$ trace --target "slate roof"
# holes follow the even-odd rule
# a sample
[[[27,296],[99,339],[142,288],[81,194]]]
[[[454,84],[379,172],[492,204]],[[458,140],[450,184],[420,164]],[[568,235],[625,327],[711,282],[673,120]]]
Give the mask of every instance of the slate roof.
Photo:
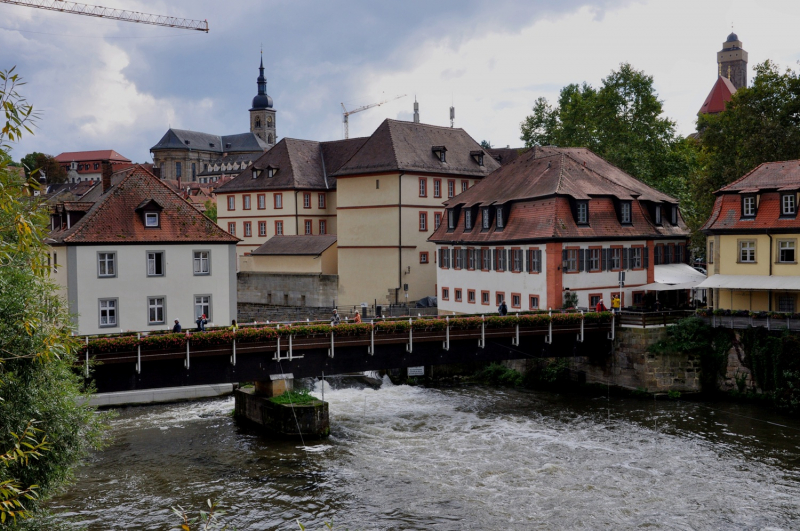
[[[96,161],[105,160],[131,163],[130,160],[113,150],[93,150],[95,151],[64,152],[56,156],[55,160],[60,163],[65,163],[74,161],[78,162],[87,161]]]
[[[118,180],[109,190],[102,194],[85,215],[69,229],[50,232],[50,238],[61,244],[128,243],[238,243],[238,239],[224,231],[178,195],[153,174],[139,165],[114,175]],[[138,205],[154,200],[163,207],[160,216],[160,228],[146,228],[141,215],[135,211]]]
[[[170,128],[156,145],[150,148],[151,151],[171,149],[207,151],[219,153],[242,152],[250,151],[255,152],[262,152],[268,148],[267,144],[251,132],[222,136],[199,132]]]
[[[391,171],[414,171],[480,177],[486,176],[501,165],[490,156],[484,157],[484,166],[480,166],[470,153],[483,150],[479,144],[461,128],[450,128],[411,122],[386,119],[353,156],[335,172],[330,172],[335,176],[353,175]],[[436,155],[431,149],[435,146],[444,146],[447,150],[445,163],[440,162]]]
[[[763,163],[739,179],[715,192],[717,196],[711,215],[701,230],[706,234],[718,231],[744,232],[756,230],[762,233],[766,230],[797,230],[800,226],[800,220],[796,217],[781,217],[781,192],[797,192],[800,188],[800,160]],[[742,218],[742,194],[759,193],[760,197],[755,218]]]
[[[250,253],[253,255],[308,255],[317,256],[337,242],[337,235],[310,235],[288,236],[281,235],[272,237],[259,247]]]
[[[716,81],[706,99],[697,114],[716,114],[724,111],[726,104],[730,101],[732,96],[737,90],[731,81],[727,78],[719,75]]]
[[[335,190],[336,180],[329,176],[332,172],[331,168],[337,169],[363,145],[366,139],[359,138],[330,142],[322,142],[284,138],[232,180],[216,189],[217,193],[279,189]],[[267,167],[278,169],[272,178],[268,177]],[[262,170],[256,179],[251,178],[253,169]]]
[[[484,150],[493,158],[502,165],[510,163],[530,148],[523,147],[519,148],[491,148]]]

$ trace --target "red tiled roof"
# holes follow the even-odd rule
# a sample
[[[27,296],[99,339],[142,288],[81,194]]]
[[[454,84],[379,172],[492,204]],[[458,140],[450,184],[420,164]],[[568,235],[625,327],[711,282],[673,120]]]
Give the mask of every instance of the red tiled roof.
[[[698,114],[716,114],[724,111],[726,104],[730,101],[732,96],[737,90],[733,84],[729,79],[719,75],[716,81],[705,101],[698,112]]]
[[[50,237],[59,242],[70,244],[93,243],[143,243],[147,242],[176,243],[202,242],[209,243],[238,243],[238,238],[230,235],[192,206],[147,170],[138,165],[114,175],[122,178],[105,192],[83,218],[69,229],[51,233]],[[155,201],[164,208],[160,213],[160,228],[146,228],[141,215],[135,211],[138,206],[147,201]]]
[[[130,163],[130,160],[113,150],[97,150],[93,151],[67,152],[56,155],[55,160],[60,163],[76,161],[76,162],[89,161],[101,161],[105,160],[125,162]]]
[[[756,213],[755,218],[742,218],[741,214],[742,196],[737,193],[728,193],[717,196],[711,216],[701,230],[706,233],[712,233],[716,231],[749,231],[756,230],[761,233],[770,230],[780,231],[786,229],[797,231],[800,227],[800,220],[796,217],[781,217],[781,193],[775,191],[771,192],[762,192]]]

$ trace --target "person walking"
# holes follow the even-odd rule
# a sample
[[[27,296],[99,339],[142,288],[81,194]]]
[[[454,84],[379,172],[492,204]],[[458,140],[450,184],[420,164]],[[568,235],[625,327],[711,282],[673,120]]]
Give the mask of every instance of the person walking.
[[[182,330],[182,328],[178,319],[175,319],[174,321],[174,325],[172,331],[174,333],[180,333]]]
[[[506,303],[504,299],[503,299],[500,304],[498,308],[498,312],[500,316],[506,316],[508,312]]]
[[[357,310],[355,313],[354,319],[354,323],[357,324],[361,324],[362,322],[362,320],[359,312]]]
[[[331,320],[331,326],[335,326],[339,325],[341,320],[339,315],[337,309],[333,308],[333,314]]]
[[[600,299],[597,304],[596,307],[595,311],[599,313],[600,312],[608,311],[604,304],[603,301],[603,299]]]
[[[234,332],[236,332],[237,331],[239,327],[235,319],[231,321],[233,322],[232,323],[229,329]]]
[[[619,295],[614,295],[612,298],[612,310],[614,314],[615,314],[619,313],[620,309],[621,303]]]
[[[207,319],[205,314],[202,314],[196,321],[198,331],[205,331],[205,327],[207,323]]]

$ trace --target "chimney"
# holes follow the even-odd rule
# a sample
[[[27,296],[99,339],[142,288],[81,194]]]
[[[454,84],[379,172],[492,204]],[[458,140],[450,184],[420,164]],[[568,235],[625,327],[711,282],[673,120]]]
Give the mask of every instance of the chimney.
[[[112,167],[110,161],[102,161],[102,176],[101,180],[102,184],[102,192],[105,193],[111,188],[111,177],[113,172]]]

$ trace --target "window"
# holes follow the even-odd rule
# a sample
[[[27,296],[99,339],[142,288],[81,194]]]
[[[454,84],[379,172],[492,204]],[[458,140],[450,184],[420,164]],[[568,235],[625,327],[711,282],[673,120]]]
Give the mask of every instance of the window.
[[[231,211],[235,210],[235,196],[227,196],[228,210]]]
[[[469,186],[469,181],[465,180],[462,180],[461,183],[461,191],[463,192],[467,190]]]
[[[468,259],[468,263],[467,265],[469,270],[474,270],[476,265],[476,255],[478,251],[478,250],[470,248],[467,253]]]
[[[233,235],[234,237],[236,234],[236,223],[234,222],[229,222],[228,224],[228,228],[229,234]]]
[[[274,196],[274,208],[277,209],[282,209],[282,193],[275,193]]]
[[[175,165],[176,171],[176,177],[180,178],[182,175],[182,169],[181,162],[176,162],[176,167]]]
[[[658,225],[662,225],[662,215],[661,206],[659,205],[655,207],[655,224]]]
[[[198,318],[202,315],[206,315],[206,317],[210,322],[211,318],[211,295],[199,295],[194,297],[195,303],[194,301],[195,318]]]
[[[463,258],[464,256],[461,248],[454,248],[453,253],[454,251],[454,269],[462,269],[464,264],[462,263],[464,262]]]
[[[532,310],[538,310],[539,308],[539,299],[538,295],[530,295],[529,298],[529,309]]]
[[[496,292],[496,305],[500,306],[499,305],[504,301],[504,292]]]
[[[710,264],[714,263],[714,242],[713,240],[709,240],[708,245],[708,255],[706,260],[708,264]]]
[[[147,261],[147,276],[164,276],[164,251],[153,251],[146,253]]]
[[[588,224],[588,201],[577,201],[577,224]]]
[[[796,216],[796,198],[795,194],[784,194],[781,198],[781,216]]]
[[[449,268],[450,256],[450,250],[445,247],[439,250],[439,262],[441,268]]]
[[[448,215],[448,228],[449,230],[453,230],[455,226],[454,213],[453,209],[448,209],[447,213]]]
[[[678,225],[678,207],[673,205],[671,208],[671,223],[674,227]]]
[[[590,294],[589,297],[589,304],[591,310],[595,309],[602,298],[602,294]]]
[[[455,180],[448,180],[448,198],[450,198],[454,197],[455,184]]]
[[[577,272],[578,268],[578,249],[568,249],[564,251],[565,255],[565,258],[563,266],[564,271],[571,272]]]
[[[747,240],[743,241],[739,241],[739,262],[744,263],[755,263],[755,246],[756,242],[752,240]]]
[[[268,178],[270,178],[274,177],[277,172],[277,168],[269,167],[267,169],[267,174]]]
[[[99,163],[94,163],[94,170],[98,170],[99,168]]]
[[[118,299],[99,299],[99,327],[113,327],[117,325],[117,307]]]
[[[259,194],[257,195],[258,209],[262,210],[266,208],[265,203],[265,194]]]
[[[145,227],[159,227],[159,213],[155,212],[145,212]]]
[[[468,231],[472,229],[472,215],[471,217],[472,212],[470,209],[466,209],[468,210],[465,210],[465,230],[469,230]]]
[[[243,196],[243,209],[247,210],[251,209],[251,197],[249,194]]]
[[[116,252],[100,252],[98,255],[98,277],[116,277],[116,269],[115,265],[116,259]]]
[[[457,289],[454,290],[454,295],[456,303],[457,302],[462,302],[462,289],[455,288]]]
[[[513,308],[517,308],[517,309],[521,308],[521,295],[517,293],[512,293],[511,296],[511,307]]]
[[[326,207],[326,194],[322,193],[318,194],[318,208],[321,209],[325,209]]]
[[[425,212],[420,212],[419,215],[419,231],[426,231],[427,229],[427,213]]]
[[[490,226],[491,219],[490,214],[490,209],[487,207],[482,209],[482,229],[484,230],[488,230]]]
[[[627,201],[620,202],[620,217],[621,223],[626,224],[631,224],[631,203]]]
[[[419,197],[427,197],[427,179],[425,178],[419,178]]]
[[[488,248],[481,249],[482,257],[482,269],[486,271],[491,270],[491,254]]]
[[[499,271],[506,271],[506,256],[505,249],[501,248],[497,248],[495,252],[496,262],[495,260],[496,270]]]
[[[434,197],[437,198],[441,198],[441,179],[435,179],[433,180],[434,188]]]
[[[250,237],[252,236],[251,221],[247,221],[243,223],[244,232],[244,236],[246,237]]]
[[[642,259],[643,251],[643,247],[631,247],[630,252],[630,269],[642,269],[643,265]]]
[[[438,152],[438,157],[441,163],[442,161],[442,163],[446,162],[446,151],[443,149]]]
[[[191,166],[192,177],[192,181],[196,181],[196,163],[192,163]]]
[[[609,252],[610,260],[610,270],[615,271],[621,270],[621,262],[622,248],[611,248]]]
[[[327,234],[326,229],[326,220],[320,220],[319,223],[319,234],[323,235],[326,234]]]
[[[259,236],[266,236],[266,222],[264,221],[259,221]]]
[[[481,291],[481,296],[482,304],[485,305],[489,305],[490,303],[490,292],[488,291]]]
[[[435,228],[436,229],[438,229],[441,224],[441,220],[442,216],[441,213],[437,212],[434,214]]]
[[[442,293],[442,299],[445,300],[449,300],[449,288],[443,287],[441,291]]]
[[[644,302],[644,292],[638,291],[640,292],[634,292],[632,293],[633,305],[636,306],[642,306]]]
[[[520,249],[514,249],[510,252],[512,253],[512,257],[511,270],[514,272],[521,272],[523,265],[523,251]]]
[[[747,196],[743,196],[742,201],[742,217],[755,217],[756,213],[756,197],[751,195]]]
[[[785,313],[795,313],[795,294],[781,293],[778,298],[778,311]]]
[[[537,248],[532,248],[528,250],[528,273],[541,273],[541,251]]]
[[[601,271],[601,249],[597,248],[591,248],[586,251],[587,257],[587,271]]]
[[[311,194],[309,193],[304,193],[303,196],[303,207],[307,209],[311,208]]]
[[[496,227],[497,229],[501,229],[504,227],[503,222],[503,207],[499,206],[496,209]]]
[[[786,263],[795,263],[796,261],[795,246],[796,248],[796,240],[778,240],[779,254],[779,262]]]
[[[312,233],[312,220],[305,220],[304,222],[305,234],[307,235],[311,235]]]
[[[148,297],[148,324],[162,324],[165,322],[164,299],[163,297]]]
[[[209,251],[193,251],[194,271],[194,275],[206,275],[210,274],[210,255]]]
[[[419,260],[420,264],[425,264],[429,263],[429,253],[427,252],[420,252],[419,255]]]
[[[468,292],[467,302],[473,305],[476,301],[476,294],[475,290],[474,290],[469,289]]]
[[[278,235],[283,235],[283,221],[275,221],[275,234]]]

